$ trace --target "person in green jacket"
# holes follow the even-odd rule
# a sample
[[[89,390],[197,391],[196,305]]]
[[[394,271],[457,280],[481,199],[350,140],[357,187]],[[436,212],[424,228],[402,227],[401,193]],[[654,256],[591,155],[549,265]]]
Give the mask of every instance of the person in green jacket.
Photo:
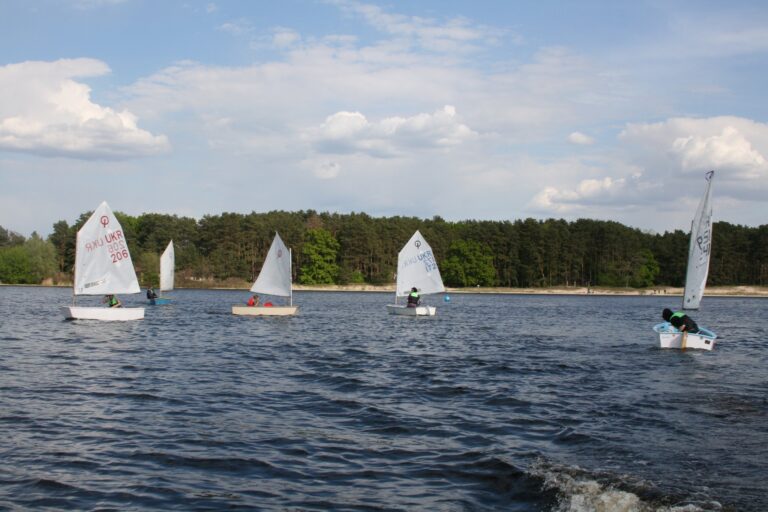
[[[699,329],[697,324],[695,321],[682,311],[673,312],[669,308],[665,308],[662,313],[663,319],[682,332],[694,333],[698,333]]]
[[[407,307],[416,307],[419,305],[420,299],[418,292],[416,287],[412,287],[410,294],[408,295],[407,302]]]
[[[103,302],[107,303],[108,307],[112,308],[121,307],[122,305],[118,298],[115,295],[111,294],[110,295],[106,295]]]

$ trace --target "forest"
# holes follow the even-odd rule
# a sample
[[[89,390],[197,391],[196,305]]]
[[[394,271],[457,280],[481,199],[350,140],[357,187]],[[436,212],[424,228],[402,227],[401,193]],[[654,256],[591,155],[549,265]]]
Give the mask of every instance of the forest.
[[[378,218],[362,213],[319,213],[311,210],[294,212],[274,211],[264,213],[207,215],[199,219],[152,213],[133,216],[115,212],[123,228],[141,285],[158,285],[159,256],[171,239],[175,243],[177,287],[249,282],[257,276],[276,230],[292,250],[294,282],[307,285],[367,283],[377,285],[394,283],[398,252],[418,228],[434,250],[446,287],[527,287],[596,286],[644,288],[658,286],[683,286],[688,248],[688,233],[678,230],[661,234],[646,232],[611,221],[580,219],[571,222],[560,219],[499,221],[469,220],[450,222],[438,217],[427,219],[401,216]],[[0,225],[0,284],[69,284],[74,263],[76,233],[92,212],[85,212],[71,225],[60,219],[46,240],[34,233],[28,239]],[[713,227],[712,255],[708,285],[768,285],[768,224],[753,228],[719,221]]]

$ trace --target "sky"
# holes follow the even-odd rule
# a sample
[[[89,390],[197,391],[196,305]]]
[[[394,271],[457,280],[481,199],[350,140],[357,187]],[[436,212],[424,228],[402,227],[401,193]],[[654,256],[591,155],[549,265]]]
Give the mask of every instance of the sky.
[[[714,170],[713,199],[715,220],[750,226],[768,224],[768,5],[764,1],[650,0],[631,1],[475,0],[367,1],[345,0],[217,1],[169,0],[0,0],[0,225],[29,237],[33,230],[45,237],[59,219],[71,223],[106,200],[114,210],[134,215],[153,212],[198,218],[225,212],[318,211],[458,220],[579,219],[612,220],[650,232],[688,230],[709,170]]]

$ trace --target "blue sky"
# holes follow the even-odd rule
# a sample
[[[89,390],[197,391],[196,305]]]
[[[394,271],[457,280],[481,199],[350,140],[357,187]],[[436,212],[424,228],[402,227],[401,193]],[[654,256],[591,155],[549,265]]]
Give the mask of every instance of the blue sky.
[[[687,228],[704,187],[704,172],[713,168],[715,219],[754,226],[767,223],[768,163],[768,7],[763,2],[651,1],[435,1],[403,2],[284,0],[280,2],[165,0],[0,0],[0,225],[28,235],[34,230],[45,235],[61,219],[71,222],[106,199],[113,209],[135,215],[153,211],[195,217],[229,211],[307,210],[461,219],[582,218],[613,220],[655,232]]]

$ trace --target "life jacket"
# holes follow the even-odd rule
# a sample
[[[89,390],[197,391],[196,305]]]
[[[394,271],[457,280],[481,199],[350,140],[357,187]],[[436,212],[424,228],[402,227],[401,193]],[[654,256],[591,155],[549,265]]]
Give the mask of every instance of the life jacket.
[[[678,312],[674,312],[670,317],[670,322],[672,318],[681,318],[686,315],[685,313],[681,311],[676,311]]]

